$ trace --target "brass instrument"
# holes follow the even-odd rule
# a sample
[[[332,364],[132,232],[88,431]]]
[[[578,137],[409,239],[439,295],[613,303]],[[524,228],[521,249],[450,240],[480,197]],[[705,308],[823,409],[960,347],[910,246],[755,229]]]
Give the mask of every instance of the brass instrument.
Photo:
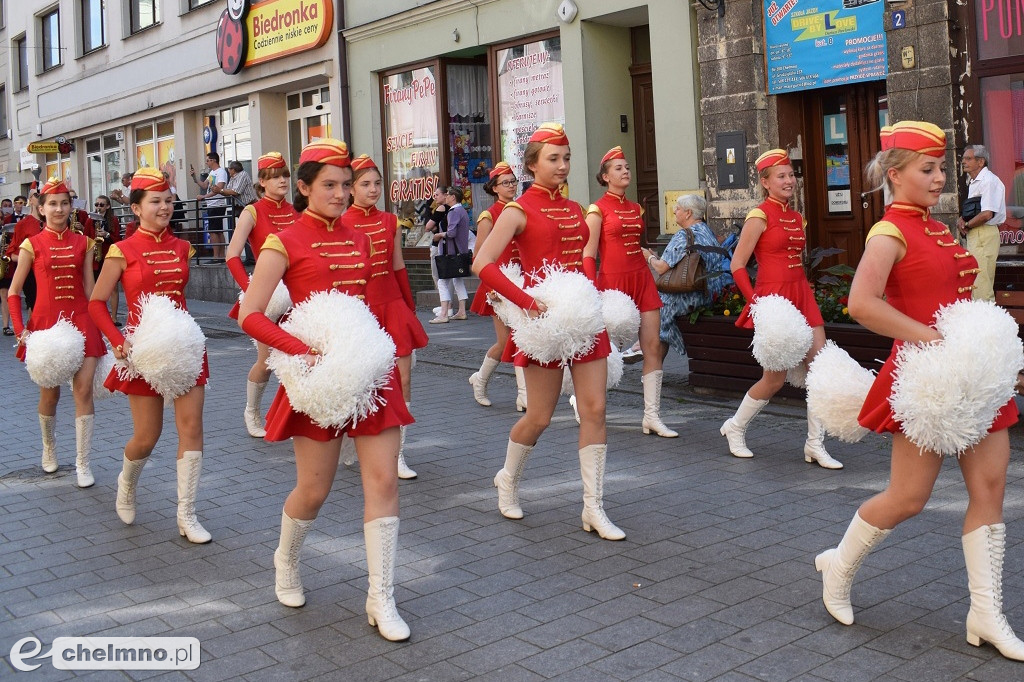
[[[11,263],[10,259],[6,254],[8,244],[13,235],[13,231],[3,230],[0,234],[0,280],[6,276]]]

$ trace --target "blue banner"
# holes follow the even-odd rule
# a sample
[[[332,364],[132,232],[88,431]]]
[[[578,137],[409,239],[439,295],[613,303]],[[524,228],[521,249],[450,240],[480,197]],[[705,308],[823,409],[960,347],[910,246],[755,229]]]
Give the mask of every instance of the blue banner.
[[[863,81],[884,80],[887,74],[887,53],[883,17],[883,0],[764,0],[765,51],[768,93],[773,94],[834,86]]]

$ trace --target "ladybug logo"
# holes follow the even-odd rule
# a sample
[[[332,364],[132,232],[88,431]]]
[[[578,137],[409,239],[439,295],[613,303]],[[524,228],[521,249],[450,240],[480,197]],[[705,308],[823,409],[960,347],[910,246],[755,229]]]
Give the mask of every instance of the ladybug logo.
[[[238,74],[244,64],[248,37],[244,20],[250,8],[250,0],[227,0],[227,9],[221,14],[218,24],[216,36],[216,49],[218,62],[223,72],[230,75]]]

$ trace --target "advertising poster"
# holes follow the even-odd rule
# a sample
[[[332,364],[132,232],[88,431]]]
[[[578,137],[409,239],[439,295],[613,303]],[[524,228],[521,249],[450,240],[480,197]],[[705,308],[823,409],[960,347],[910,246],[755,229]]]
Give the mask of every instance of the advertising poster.
[[[560,38],[557,37],[501,50],[497,54],[500,130],[502,159],[509,163],[520,181],[531,179],[522,164],[525,147],[531,135],[542,122],[565,123]],[[573,131],[567,131],[571,141]]]
[[[774,94],[834,86],[863,81],[884,80],[887,74],[886,38],[883,23],[884,3],[880,0],[764,0],[765,52],[768,94]]]
[[[428,214],[433,192],[439,183],[440,166],[438,118],[438,92],[435,69],[431,66],[416,69],[389,76],[383,86],[383,115],[385,122],[385,150],[387,170],[385,192],[389,209],[408,225],[423,225]]]

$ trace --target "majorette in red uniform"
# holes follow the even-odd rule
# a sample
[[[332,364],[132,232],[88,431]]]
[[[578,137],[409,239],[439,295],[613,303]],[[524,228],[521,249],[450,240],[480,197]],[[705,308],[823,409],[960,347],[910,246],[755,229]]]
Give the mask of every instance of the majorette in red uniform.
[[[625,192],[631,183],[631,172],[621,147],[615,146],[604,155],[596,176],[599,183],[609,190],[588,209],[587,221],[592,235],[597,237],[600,268],[597,278],[598,288],[602,290],[614,289],[625,293],[631,298],[642,315],[638,336],[643,355],[643,370],[641,379],[644,397],[643,433],[672,438],[678,437],[678,433],[668,428],[660,418],[660,406],[663,377],[661,344],[659,336],[661,301],[650,266],[644,256],[641,244],[645,227],[642,206],[625,198]]]
[[[342,432],[354,437],[363,479],[364,499],[364,530],[370,586],[366,604],[369,620],[387,640],[405,640],[411,632],[394,605],[393,586],[398,536],[398,488],[394,461],[399,445],[398,427],[413,421],[401,397],[398,374],[393,370],[387,388],[379,393],[384,402],[372,416],[342,430],[324,429],[292,410],[284,390],[280,389],[267,417],[267,439],[282,439],[293,435],[298,479],[304,482],[290,493],[283,509],[280,542],[274,555],[276,595],[282,604],[296,608],[306,603],[299,572],[299,554],[305,537],[329,493],[338,465]],[[240,310],[241,327],[254,338],[286,353],[305,356],[307,362],[316,362],[316,351],[275,324],[263,312],[281,277],[295,301],[302,301],[315,292],[335,289],[358,297],[368,292],[373,252],[368,236],[348,227],[340,218],[347,200],[351,177],[349,152],[344,142],[327,138],[305,146],[299,159],[296,207],[305,209],[296,223],[280,233],[269,236],[260,253],[254,276]]]
[[[384,330],[390,335],[395,344],[402,390],[407,406],[411,403],[411,386],[412,352],[427,345],[428,337],[415,313],[416,307],[400,247],[401,234],[396,215],[379,210],[375,205],[381,195],[382,175],[373,160],[364,154],[352,160],[353,180],[353,203],[341,218],[344,225],[368,236],[371,242],[371,274],[366,289],[366,302]],[[416,472],[407,466],[404,453],[406,430],[402,427],[398,464],[398,476],[403,479],[417,478]]]
[[[189,262],[193,249],[188,242],[172,235],[169,225],[173,211],[173,199],[167,181],[159,169],[141,168],[133,175],[131,186],[131,207],[139,221],[139,228],[129,237],[111,245],[89,304],[89,313],[114,348],[115,357],[126,358],[131,350],[110,315],[107,301],[120,280],[125,294],[127,309],[126,327],[132,327],[139,323],[141,300],[144,294],[166,296],[183,310],[187,310],[184,293],[189,277]],[[207,379],[209,375],[208,359],[204,348],[201,372],[192,388],[174,400],[178,440],[176,467],[177,471],[177,525],[180,535],[195,543],[209,543],[212,537],[198,521],[195,506],[203,458],[203,409]],[[108,389],[128,394],[134,428],[133,436],[125,446],[115,508],[121,521],[130,526],[135,521],[137,485],[142,471],[160,436],[160,426],[154,434],[148,429],[163,422],[164,398],[143,378],[121,379],[114,368],[103,383]]]
[[[511,302],[534,315],[544,312],[543,306],[514,284],[500,271],[497,261],[510,241],[514,240],[518,248],[527,287],[537,282],[546,264],[559,265],[568,270],[596,275],[592,256],[584,257],[584,248],[590,248],[590,233],[580,205],[565,198],[560,191],[569,174],[569,142],[561,124],[545,123],[534,132],[524,154],[524,166],[534,174],[535,183],[515,201],[508,203],[475,260],[474,269],[485,283]],[[603,481],[607,451],[605,417],[607,366],[605,359],[610,351],[609,335],[602,329],[590,353],[570,364],[581,419],[579,454],[584,491],[583,526],[585,531],[596,530],[603,539],[620,540],[626,535],[609,520],[603,509]],[[563,369],[558,363],[542,365],[516,353],[515,364],[524,365],[529,394],[526,415],[513,426],[508,439],[505,463],[494,479],[498,492],[499,511],[508,518],[519,519],[524,515],[518,500],[518,488],[528,456],[549,422],[557,401]],[[585,271],[585,260],[591,261]]]
[[[735,324],[739,327],[750,328],[754,326],[750,308],[756,297],[774,294],[785,297],[802,313],[812,330],[812,344],[803,362],[808,363],[825,344],[824,322],[805,274],[803,264],[803,252],[806,242],[804,218],[790,207],[796,188],[796,180],[787,151],[774,148],[758,157],[755,162],[766,199],[748,214],[730,266],[737,286],[746,298],[746,304]],[[748,390],[734,416],[724,422],[719,432],[727,438],[730,453],[735,457],[749,458],[754,456],[745,441],[745,432],[749,423],[785,383],[787,372],[763,370],[761,379]],[[804,461],[830,469],[841,469],[844,465],[829,454],[824,446],[824,426],[815,414],[807,412],[808,429],[804,449]],[[756,257],[758,267],[756,283],[752,285],[746,267],[751,254]]]
[[[258,254],[268,236],[278,233],[295,222],[299,215],[286,197],[290,184],[290,172],[287,164],[279,152],[270,152],[259,157],[257,164],[257,180],[261,195],[258,200],[244,209],[238,219],[227,250],[227,267],[241,290],[246,292],[249,282],[249,276],[242,263],[241,255],[247,242],[253,254]],[[249,436],[260,438],[265,436],[261,404],[263,395],[269,380],[270,371],[266,364],[270,349],[264,344],[257,342],[257,357],[248,374],[246,390],[246,405],[242,415]],[[229,312],[229,317],[238,320],[239,305],[237,301]]]
[[[93,240],[70,229],[70,192],[63,182],[55,178],[42,185],[39,198],[44,223],[28,216],[17,225],[26,224],[30,235],[19,244],[18,266],[12,279],[8,299],[13,329],[19,340],[17,358],[25,360],[25,338],[29,333],[50,328],[62,319],[69,320],[85,337],[83,364],[74,376],[73,389],[76,405],[77,483],[80,488],[95,484],[89,462],[94,421],[92,389],[97,359],[107,352],[99,331],[88,314],[88,293],[93,287]],[[39,420],[43,443],[42,466],[48,474],[58,469],[55,436],[55,418],[60,386],[51,388],[40,387],[40,405]],[[27,324],[23,324],[21,292],[30,270],[34,276],[37,287],[35,303]],[[34,232],[35,225],[46,225],[41,231]]]
[[[487,386],[493,372],[501,362],[502,354],[509,338],[509,329],[494,312],[489,300],[490,288],[481,281],[470,308],[472,312],[492,318],[497,340],[487,351],[479,370],[469,377],[469,382],[473,389],[475,401],[484,406],[490,406],[491,402],[487,395]],[[490,172],[484,190],[498,199],[488,208],[481,212],[477,219],[477,232],[476,251],[480,250],[504,208],[515,196],[519,184],[512,168],[502,160]],[[517,395],[516,406],[518,412],[526,409],[526,390],[522,367],[516,367]],[[497,260],[498,267],[510,263],[520,264],[518,249],[515,242],[511,240]]]
[[[894,199],[880,222],[872,228],[851,289],[850,307],[860,322],[877,333],[897,339],[892,353],[874,382],[859,417],[861,425],[879,431],[893,433],[890,478],[887,488],[859,506],[839,545],[816,556],[815,566],[823,578],[822,597],[826,610],[838,621],[847,625],[855,622],[850,596],[854,575],[867,556],[898,524],[924,509],[943,464],[940,454],[920,448],[901,433],[888,404],[893,380],[893,356],[902,343],[928,343],[942,339],[932,324],[940,306],[971,297],[978,268],[977,259],[961,248],[946,226],[930,218],[929,209],[937,204],[946,184],[945,160],[948,155],[945,132],[929,122],[903,121],[880,131],[881,151],[868,166],[868,186],[884,182]],[[965,621],[966,641],[976,647],[988,641],[1006,658],[1024,662],[1024,641],[1018,639],[1003,612],[1002,581],[1006,536],[1003,511],[1010,446],[1006,428],[1017,421],[1017,408],[1012,398],[998,413],[988,435],[957,458],[969,496],[961,536],[971,604]],[[954,430],[958,416],[955,410],[947,416]]]

